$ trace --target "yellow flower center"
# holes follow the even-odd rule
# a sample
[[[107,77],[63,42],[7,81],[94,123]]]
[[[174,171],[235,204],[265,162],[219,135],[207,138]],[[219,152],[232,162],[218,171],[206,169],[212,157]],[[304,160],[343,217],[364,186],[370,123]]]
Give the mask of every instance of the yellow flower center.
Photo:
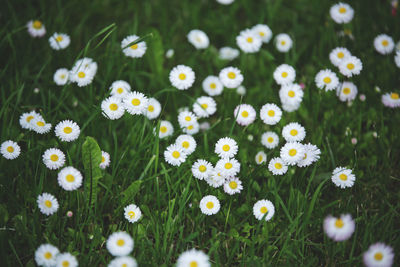
[[[195,261],[191,261],[190,263],[190,267],[198,267],[198,263]]]
[[[189,144],[190,145],[188,141],[184,141],[182,144],[182,147],[187,148],[185,149],[189,148]]]
[[[154,110],[154,106],[150,105],[149,104],[148,109],[149,112],[153,112]]]
[[[284,78],[286,78],[288,75],[288,73],[286,72],[282,72],[281,76]]]
[[[189,125],[187,128],[189,130],[191,130],[195,127],[193,125]]]
[[[190,116],[186,116],[185,119],[187,121],[191,121],[191,117]]]
[[[56,41],[59,42],[61,42],[63,39],[64,38],[60,35],[56,37]]]
[[[374,259],[378,261],[381,261],[383,258],[383,254],[380,252],[378,252],[374,254]]]
[[[69,267],[70,265],[71,264],[67,261],[63,261],[62,264],[63,267]]]
[[[67,126],[68,127],[66,127],[63,129],[64,133],[69,134],[72,132],[72,128]]]
[[[199,166],[199,171],[201,172],[205,172],[207,170],[206,166],[202,165]]]
[[[166,133],[167,131],[167,127],[165,126],[161,126],[160,129],[161,134],[162,133]]]
[[[386,47],[387,45],[388,47],[389,42],[387,40],[383,40],[382,43],[382,45]]]
[[[138,48],[138,44],[133,44],[135,45],[131,45],[130,48],[134,50],[136,50]]]
[[[259,34],[261,37],[265,36],[265,33],[261,31],[260,30]]]
[[[292,129],[290,132],[290,135],[295,136],[299,133],[298,132],[296,129]]]
[[[216,84],[215,83],[211,83],[210,86],[211,89],[215,89],[216,88]]]
[[[33,28],[38,29],[40,29],[42,27],[42,23],[40,21],[36,20],[33,22]]]
[[[40,121],[39,121],[35,124],[38,124],[36,125],[42,127],[46,124],[44,122]]]
[[[178,151],[174,151],[172,154],[173,157],[177,159],[178,158],[180,157],[180,153]]]
[[[276,164],[275,162],[275,168],[278,169],[282,169],[282,167],[283,167],[281,163],[277,162]]]
[[[122,94],[124,90],[122,89],[124,88],[118,88],[117,91],[119,94]]]
[[[297,154],[297,150],[295,149],[290,149],[289,151],[289,155],[293,157],[294,156]]]
[[[260,208],[260,212],[263,214],[267,213],[268,209],[264,206]]]
[[[354,69],[355,65],[352,63],[348,63],[347,66],[348,69],[350,70]]]
[[[253,38],[251,37],[249,37],[246,39],[248,43],[252,43],[253,42]]]
[[[114,103],[112,103],[113,104],[110,104],[109,108],[111,109],[109,110],[116,111],[118,109],[118,105]]]
[[[120,240],[117,240],[117,245],[119,246],[123,246],[125,243],[126,242],[122,239],[118,239]]]
[[[399,94],[397,93],[391,93],[391,98],[396,100],[399,99]]]
[[[27,122],[30,122],[34,117],[30,115],[30,117],[29,115],[26,119]]]
[[[246,111],[244,111],[241,113],[242,117],[247,118],[249,115],[250,114]]]
[[[273,110],[269,110],[267,114],[269,115],[267,116],[273,117],[275,115],[275,111]]]
[[[122,267],[128,267],[128,266],[125,262],[124,264],[123,262]]]
[[[232,163],[228,162],[226,163],[225,164],[225,169],[231,169],[233,167]]]
[[[52,202],[50,200],[46,200],[44,203],[44,204],[47,208],[51,208],[52,206]]]
[[[331,78],[330,77],[326,77],[323,79],[324,83],[328,83],[327,84],[331,83]]]
[[[260,163],[263,159],[263,156],[261,155],[259,155],[258,160]]]
[[[7,151],[10,153],[14,152],[14,148],[12,146],[8,146],[10,147],[7,147]]]
[[[224,152],[225,151],[226,152],[230,150],[230,146],[226,144],[226,146],[225,144],[222,148]]]
[[[341,59],[344,58],[344,53],[342,52],[338,52],[337,55],[337,57]]]
[[[346,181],[347,179],[347,175],[346,175],[342,173],[342,174],[339,175],[339,177],[342,181]]]
[[[69,174],[66,176],[66,180],[69,182],[74,182],[75,181],[75,177],[73,175]]]
[[[54,162],[58,161],[59,157],[57,156],[59,155],[53,154],[50,156],[50,160]]]
[[[105,161],[105,157],[103,155],[102,158],[101,163],[104,163]]]
[[[207,202],[206,206],[208,209],[212,209],[214,207],[214,203],[210,201],[208,202]]]
[[[87,75],[83,72],[81,71],[79,73],[78,71],[78,76],[79,78],[83,78]]]
[[[135,99],[132,99],[131,104],[132,102],[132,105],[136,106],[140,105],[141,101],[137,98],[133,98]]]
[[[271,143],[275,140],[271,137],[268,137],[267,141],[270,143]]]
[[[229,184],[229,187],[233,189],[236,189],[238,185],[237,184],[235,181],[231,181]]]
[[[234,79],[236,78],[236,74],[234,72],[230,72],[226,75],[229,77],[227,78]]]
[[[344,222],[340,219],[337,219],[335,222],[335,226],[338,228],[342,228],[344,226]]]
[[[202,105],[201,103],[201,107],[204,109],[207,109],[208,108],[208,104],[204,103]]]
[[[49,260],[50,259],[52,258],[52,254],[50,252],[46,252],[44,255],[45,258]]]
[[[343,94],[347,95],[351,92],[350,88],[347,88],[347,87],[343,89]]]
[[[63,79],[67,76],[65,74],[61,74],[60,77],[62,79]]]
[[[181,80],[185,80],[186,79],[186,75],[184,73],[180,73],[182,74],[179,74],[179,79]]]
[[[294,97],[295,96],[295,92],[291,90],[288,92],[288,96],[290,97]]]
[[[280,42],[283,47],[286,43],[286,41],[282,41]]]
[[[129,210],[128,215],[130,218],[131,219],[133,219],[135,216],[135,212],[134,211],[130,211]]]
[[[339,8],[339,13],[343,14],[344,13],[346,12],[346,8],[342,7]]]

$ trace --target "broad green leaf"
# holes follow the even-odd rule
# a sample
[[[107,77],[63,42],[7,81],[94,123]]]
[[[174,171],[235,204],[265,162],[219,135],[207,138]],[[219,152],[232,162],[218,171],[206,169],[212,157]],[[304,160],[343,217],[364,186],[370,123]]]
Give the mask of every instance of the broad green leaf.
[[[133,182],[132,182],[128,188],[122,193],[123,197],[122,203],[125,205],[125,204],[129,204],[127,203],[132,200],[135,195],[139,192],[141,183],[142,183],[142,180],[137,180]]]

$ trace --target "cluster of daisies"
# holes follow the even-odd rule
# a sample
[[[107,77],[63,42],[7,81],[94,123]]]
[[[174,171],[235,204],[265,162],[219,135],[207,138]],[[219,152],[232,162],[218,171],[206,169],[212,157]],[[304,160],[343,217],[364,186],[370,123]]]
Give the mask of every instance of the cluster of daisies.
[[[49,43],[52,49],[56,50],[60,50],[64,49],[68,47],[71,41],[69,35],[68,35],[64,33],[59,33],[55,32],[49,39]],[[31,36],[35,38],[39,38],[43,37],[46,33],[46,29],[44,24],[39,20],[31,20],[26,25],[28,32]]]
[[[57,70],[54,74],[53,79],[56,84],[60,86],[63,86],[70,82],[75,83],[80,87],[83,87],[91,84],[94,78],[97,71],[97,63],[92,60],[94,59],[88,58],[84,58],[77,60],[71,70],[65,68],[61,68]]]

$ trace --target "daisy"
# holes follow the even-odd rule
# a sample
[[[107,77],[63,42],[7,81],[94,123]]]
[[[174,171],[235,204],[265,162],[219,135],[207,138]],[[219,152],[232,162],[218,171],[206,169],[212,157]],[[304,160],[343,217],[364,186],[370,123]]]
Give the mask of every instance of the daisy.
[[[22,128],[26,129],[33,130],[32,120],[36,118],[42,120],[43,120],[42,116],[38,113],[34,111],[30,111],[32,112],[23,113],[20,117],[19,122]]]
[[[392,53],[393,50],[395,45],[393,40],[392,37],[389,36],[385,34],[379,34],[374,40],[374,46],[376,51],[383,55]]]
[[[255,158],[256,164],[260,165],[266,162],[267,158],[267,156],[264,151],[260,151],[256,154]]]
[[[202,180],[210,176],[213,170],[213,166],[207,161],[202,159],[198,159],[192,166],[191,170],[194,177],[200,180]]]
[[[133,258],[129,256],[123,256],[121,257],[117,257],[115,258],[109,263],[108,267],[136,267],[138,266],[137,261]]]
[[[272,32],[270,28],[266,25],[262,24],[258,24],[254,26],[251,29],[254,33],[255,34],[260,38],[263,43],[267,43],[271,40],[272,36]]]
[[[383,243],[376,243],[371,245],[367,251],[363,253],[363,260],[364,264],[368,267],[389,267],[393,265],[394,256],[393,249],[389,246],[388,246]]]
[[[268,132],[263,133],[261,137],[261,144],[265,146],[266,148],[270,149],[274,149],[279,143],[279,136],[275,133],[271,131],[266,131]]]
[[[56,267],[76,267],[78,266],[78,262],[75,256],[67,252],[68,253],[62,253],[57,255],[56,258]]]
[[[253,213],[256,218],[256,219],[261,220],[264,218],[265,221],[270,221],[273,216],[275,212],[275,210],[274,206],[271,201],[264,199],[256,202],[253,207]]]
[[[101,162],[99,166],[102,170],[103,169],[107,168],[110,164],[110,157],[109,153],[105,152],[106,151],[102,151],[101,150],[102,154]]]
[[[71,70],[73,73],[78,72],[81,70],[85,70],[89,73],[93,75],[97,72],[97,63],[93,61],[93,59],[85,57],[86,58],[84,58],[77,60]]]
[[[230,61],[238,57],[240,53],[238,49],[233,48],[229,47],[221,47],[219,51],[219,58],[223,60],[228,60]]]
[[[300,160],[297,164],[298,167],[304,167],[308,166],[317,161],[320,157],[321,152],[319,148],[318,150],[318,147],[312,144],[308,143],[303,145],[304,150],[305,150],[303,159]]]
[[[215,169],[219,171],[223,177],[231,177],[236,175],[240,170],[240,164],[236,159],[232,158],[222,158],[224,159],[220,159],[216,164]]]
[[[344,59],[340,65],[339,66],[339,70],[344,76],[349,77],[353,77],[351,76],[360,74],[363,67],[360,59],[354,56],[350,56],[350,57]]]
[[[256,112],[254,108],[250,105],[246,104],[241,104],[236,107],[234,111],[234,116],[236,120],[237,123],[242,126],[246,126],[252,123],[253,123],[256,118]]]
[[[135,91],[131,92],[129,92],[123,99],[123,103],[125,107],[126,111],[132,115],[135,115],[144,114],[148,106],[148,99],[143,93]]]
[[[332,174],[331,180],[336,186],[341,188],[352,187],[356,178],[354,174],[352,174],[352,170],[341,167],[336,167],[338,168],[335,168]]]
[[[172,135],[174,131],[173,125],[168,121],[164,120],[163,120],[160,122],[159,133],[158,135],[160,139],[165,138]],[[153,129],[156,130],[156,129],[157,128]]]
[[[297,142],[288,142],[282,147],[280,152],[280,156],[284,162],[288,165],[296,165],[299,161],[303,159],[304,157],[305,150],[302,144]]]
[[[64,33],[54,33],[49,39],[50,46],[55,50],[59,50],[64,49],[68,47],[70,43],[70,36]]]
[[[246,88],[242,85],[240,86],[236,89],[236,93],[241,96],[244,96],[246,93]]]
[[[159,101],[157,99],[153,98],[149,98],[148,105],[148,106],[144,114],[148,119],[152,120],[158,117],[161,111],[161,105]]]
[[[216,107],[216,103],[212,97],[206,96],[202,96],[198,98],[197,98],[195,102],[193,104],[193,110],[197,117],[202,118],[207,118],[215,113],[217,109]]]
[[[211,174],[211,175],[205,178],[205,181],[211,186],[215,188],[217,188],[221,186],[225,183],[225,178],[222,176],[220,171],[214,169]]]
[[[281,33],[276,36],[275,41],[276,47],[279,52],[288,52],[291,48],[293,44],[293,42],[289,35],[285,33]]]
[[[209,45],[209,39],[205,32],[202,31],[197,29],[194,29],[189,32],[187,36],[189,42],[197,49],[206,49]]]
[[[42,117],[34,117],[30,122],[33,131],[37,132],[35,133],[43,134],[48,133],[51,129],[52,125],[50,123],[46,123]]]
[[[127,220],[131,223],[135,223],[136,222],[141,218],[142,214],[142,213],[139,207],[133,204],[130,204],[124,208],[124,215]]]
[[[235,194],[240,193],[243,188],[242,183],[239,179],[239,178],[234,177],[230,177],[224,184],[224,192],[230,195],[231,195]]]
[[[103,116],[111,120],[115,120],[120,118],[124,115],[125,109],[124,105],[122,103],[120,98],[112,96],[110,96],[102,101],[101,106]]]
[[[393,92],[389,93],[387,93],[382,95],[382,103],[387,107],[396,108],[400,107],[400,98],[399,93]]]
[[[7,140],[1,144],[0,150],[3,157],[10,160],[17,158],[20,154],[20,146],[15,142],[11,140]]]
[[[330,15],[333,20],[337,23],[339,24],[348,23],[352,20],[354,15],[354,11],[351,6],[345,3],[340,3],[333,5],[330,9]]]
[[[64,165],[65,161],[65,156],[63,152],[59,149],[55,148],[50,148],[45,151],[42,157],[43,159],[43,161],[47,168],[51,169],[52,170],[58,169]]]
[[[128,57],[134,58],[138,58],[142,57],[145,53],[147,48],[146,43],[147,42],[142,41],[132,44],[132,43],[137,41],[140,37],[135,35],[131,35],[124,38],[121,43],[121,48],[124,54]]]
[[[339,84],[339,80],[335,73],[328,69],[326,69],[318,72],[315,78],[315,82],[317,87],[320,89],[325,89],[327,91],[335,90],[338,86]]]
[[[221,95],[223,91],[223,86],[221,82],[217,76],[208,76],[202,83],[202,87],[203,89],[208,95],[213,96]]]
[[[121,231],[117,232],[115,232],[108,237],[106,244],[107,250],[114,256],[125,256],[131,253],[133,249],[134,245],[134,241],[128,233]]]
[[[228,88],[236,88],[239,86],[240,86],[244,79],[243,76],[238,68],[234,67],[227,67],[223,69],[222,69],[219,74],[219,78],[223,85]]]
[[[346,48],[342,47],[337,47],[330,52],[329,57],[331,63],[337,67],[338,67],[343,60],[344,59],[351,56],[351,55],[350,51]]]
[[[180,146],[184,153],[185,153],[188,155],[192,154],[195,151],[197,144],[194,138],[190,135],[180,135],[176,140],[175,144],[178,146]]]
[[[37,20],[32,20],[27,23],[28,33],[33,37],[41,37],[45,35],[46,34],[46,30],[44,25],[41,21]]]
[[[70,120],[66,120],[59,122],[55,127],[54,132],[55,130],[55,135],[62,141],[70,142],[76,140],[79,136],[80,132],[80,128],[77,123],[74,122]]]
[[[197,134],[199,132],[200,126],[198,122],[194,122],[194,123],[186,127],[182,128],[182,131],[187,134],[192,135]]]
[[[324,230],[328,237],[332,239],[337,242],[344,241],[350,238],[353,233],[354,233],[355,227],[355,223],[350,214],[343,214],[339,217],[341,218],[336,218],[330,215],[325,218],[324,221],[323,226]]]
[[[124,98],[127,94],[131,92],[131,86],[125,81],[121,80],[117,80],[112,83],[110,87],[111,95],[117,97]]]
[[[65,68],[59,68],[54,74],[53,79],[56,84],[60,86],[67,84],[69,77],[69,70]]]
[[[237,154],[238,148],[237,142],[233,139],[228,137],[225,137],[218,140],[215,146],[215,153],[221,158],[232,158]]]
[[[168,146],[164,152],[165,161],[171,165],[175,166],[179,166],[182,164],[181,163],[185,162],[187,155],[180,146],[179,146],[175,144],[170,144],[172,145]]]
[[[356,98],[358,90],[357,91],[357,87],[354,83],[346,81],[345,80],[337,89],[337,94],[340,100],[344,102],[347,101],[352,101]]]
[[[35,260],[37,264],[37,265],[42,266],[48,267],[55,266],[56,264],[56,258],[59,253],[59,249],[56,247],[50,244],[42,244],[36,249],[35,254]]]
[[[271,103],[266,103],[268,104],[263,105],[260,111],[260,117],[263,122],[268,125],[273,125],[277,124],[280,120],[282,116],[282,112],[280,108],[276,105]]]
[[[258,34],[253,31],[249,29],[244,29],[246,30],[241,31],[239,35],[239,36],[236,37],[236,42],[239,47],[243,52],[248,53],[254,53],[259,51],[261,47],[262,43],[262,41]]]
[[[58,182],[61,187],[65,190],[68,191],[72,191],[78,189],[82,184],[82,180],[83,178],[81,173],[75,168],[70,166],[68,167],[64,167],[58,174]]]
[[[51,215],[53,214],[58,210],[59,206],[57,199],[52,195],[48,193],[44,193],[40,195],[39,195],[37,199],[37,202],[40,212],[46,215]]]
[[[186,90],[192,86],[195,80],[195,75],[194,71],[190,67],[183,65],[176,65],[171,71],[169,75],[169,79],[172,85],[178,89],[179,90]]]
[[[397,51],[394,59],[397,67],[400,68],[400,51]]]
[[[285,109],[285,105],[288,106],[293,106],[295,107],[301,103],[304,93],[299,84],[292,84],[288,85],[282,86],[279,92],[280,99],[282,103],[282,108]]]
[[[201,251],[193,249],[186,251],[179,255],[177,262],[176,267],[211,267],[211,264],[210,264],[208,255]],[[223,0],[219,0],[217,1],[221,1]]]
[[[178,114],[178,122],[181,128],[186,127],[193,124],[193,123],[197,122],[197,118],[195,114],[193,112],[186,110],[184,110]]]
[[[303,141],[306,135],[306,133],[305,128],[298,123],[296,122],[292,122],[294,123],[290,123],[283,127],[282,134],[282,135],[287,142],[299,142]]]
[[[268,165],[268,169],[274,174],[272,175],[282,175],[286,173],[288,169],[288,167],[284,161],[280,158],[275,158],[271,159]]]
[[[92,83],[94,77],[97,70],[97,67],[92,67],[94,68],[88,67],[79,67],[79,65],[77,65],[70,71],[69,75],[69,79],[73,82],[76,83],[79,87],[83,87],[88,85]],[[96,71],[93,70],[96,69]]]
[[[291,66],[287,64],[282,64],[276,68],[273,74],[274,79],[278,85],[288,85],[293,83],[295,79],[296,75],[295,69]]]
[[[202,213],[206,215],[213,215],[217,213],[220,209],[220,203],[216,196],[210,195],[208,195],[204,197],[201,200],[199,205]]]

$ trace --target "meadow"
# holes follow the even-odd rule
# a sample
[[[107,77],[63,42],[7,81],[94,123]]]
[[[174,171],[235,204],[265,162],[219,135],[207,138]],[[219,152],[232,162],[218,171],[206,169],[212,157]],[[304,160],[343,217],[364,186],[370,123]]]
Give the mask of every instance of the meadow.
[[[107,240],[113,232],[124,231],[134,239],[134,248],[130,254],[140,266],[174,266],[183,252],[194,248],[207,254],[212,266],[363,266],[363,254],[374,243],[381,242],[394,249],[394,267],[399,258],[400,244],[400,120],[399,105],[394,109],[383,104],[382,94],[400,92],[400,68],[395,62],[396,49],[400,50],[400,10],[390,1],[347,1],[355,11],[350,23],[337,24],[328,13],[336,1],[304,0],[289,1],[275,0],[235,0],[231,5],[223,5],[214,0],[182,1],[115,1],[18,1],[4,2],[0,17],[1,91],[0,124],[1,143],[10,139],[18,143],[22,152],[13,161],[0,156],[0,266],[36,266],[35,252],[41,244],[48,243],[75,256],[81,266],[107,266],[114,258],[106,247]],[[202,86],[203,80],[229,66],[238,68],[244,78],[245,93],[225,87],[222,94],[213,96],[218,110],[207,118],[199,118],[200,130],[193,135],[198,146],[179,167],[166,162],[164,152],[184,131],[177,120],[184,106],[190,109],[200,96],[207,96]],[[230,195],[221,187],[215,188],[193,175],[192,166],[200,158],[214,165],[220,160],[214,145],[223,137],[233,138],[239,147],[235,158],[240,164],[241,193]],[[154,119],[127,113],[117,120],[107,119],[101,107],[103,100],[110,96],[110,85],[117,80],[127,81],[133,90],[157,99],[161,105],[161,113]],[[286,143],[281,131],[290,122],[298,122],[307,131],[303,143],[312,143],[320,149],[319,159],[308,167],[289,166],[285,175],[274,175],[267,166],[271,159],[280,156],[280,150]],[[304,94],[300,106],[293,112],[284,111],[277,125],[267,125],[260,117],[260,110],[265,103],[273,103],[282,108],[280,89],[273,72],[282,64],[288,64],[296,70],[295,82],[302,86]],[[72,166],[83,174],[82,186],[72,191],[63,190],[58,181],[59,170],[46,169],[42,154],[49,148],[59,148],[65,155],[65,166]],[[73,82],[58,86],[52,77],[58,68],[72,69],[77,60],[86,57],[98,63],[93,81],[82,87]],[[358,87],[358,95],[351,101],[341,102],[336,92],[318,88],[314,77],[324,68],[335,72],[340,82],[351,81]],[[239,49],[236,39],[240,32],[257,24],[267,24],[272,31],[272,39],[255,53],[246,53]],[[350,213],[355,223],[354,233],[345,241],[337,242],[328,237],[323,228],[324,220],[328,215],[337,216]],[[360,75],[347,78],[331,63],[329,55],[335,47],[344,47],[363,62]],[[53,126],[48,133],[42,134],[20,127],[20,115],[34,110]],[[177,65],[187,65],[195,72],[195,82],[186,90],[178,90],[170,81],[170,72]],[[55,126],[64,119],[76,122],[80,128],[79,137],[71,142],[62,141],[54,132]],[[132,58],[125,55],[120,42],[130,34],[142,37],[128,46],[146,42],[147,50],[142,57]],[[341,166],[351,170],[356,179],[351,187],[341,188],[332,183],[333,170]],[[45,191],[58,199],[59,209],[48,217],[39,210],[37,199]],[[276,209],[272,218],[258,220],[253,214],[253,205],[262,198],[271,201]],[[234,110],[239,104],[249,104],[257,111],[257,118],[247,126],[240,125]],[[374,38],[381,34],[391,35],[396,45],[392,53],[383,55],[374,48]],[[220,201],[220,210],[214,215],[204,215],[198,205],[205,195],[214,195]],[[188,40],[187,34],[194,29],[204,30],[210,41],[206,49],[197,49]],[[72,40],[66,49],[53,50],[48,41],[54,32],[67,33]],[[47,29],[44,38],[31,38],[26,27],[29,20],[40,20]],[[285,54],[277,50],[274,40],[279,33],[288,33],[294,45]],[[270,150],[261,144],[262,133],[272,131],[279,135],[279,145]],[[124,217],[124,208],[131,203],[138,206],[143,216],[132,224]],[[240,50],[240,55],[232,60],[221,60],[219,49],[226,46]],[[174,129],[171,136],[161,138],[155,133],[161,130],[161,120],[170,121]],[[100,169],[101,150],[110,153],[110,165],[104,169]],[[266,161],[257,165],[256,154],[260,151],[266,152]]]

